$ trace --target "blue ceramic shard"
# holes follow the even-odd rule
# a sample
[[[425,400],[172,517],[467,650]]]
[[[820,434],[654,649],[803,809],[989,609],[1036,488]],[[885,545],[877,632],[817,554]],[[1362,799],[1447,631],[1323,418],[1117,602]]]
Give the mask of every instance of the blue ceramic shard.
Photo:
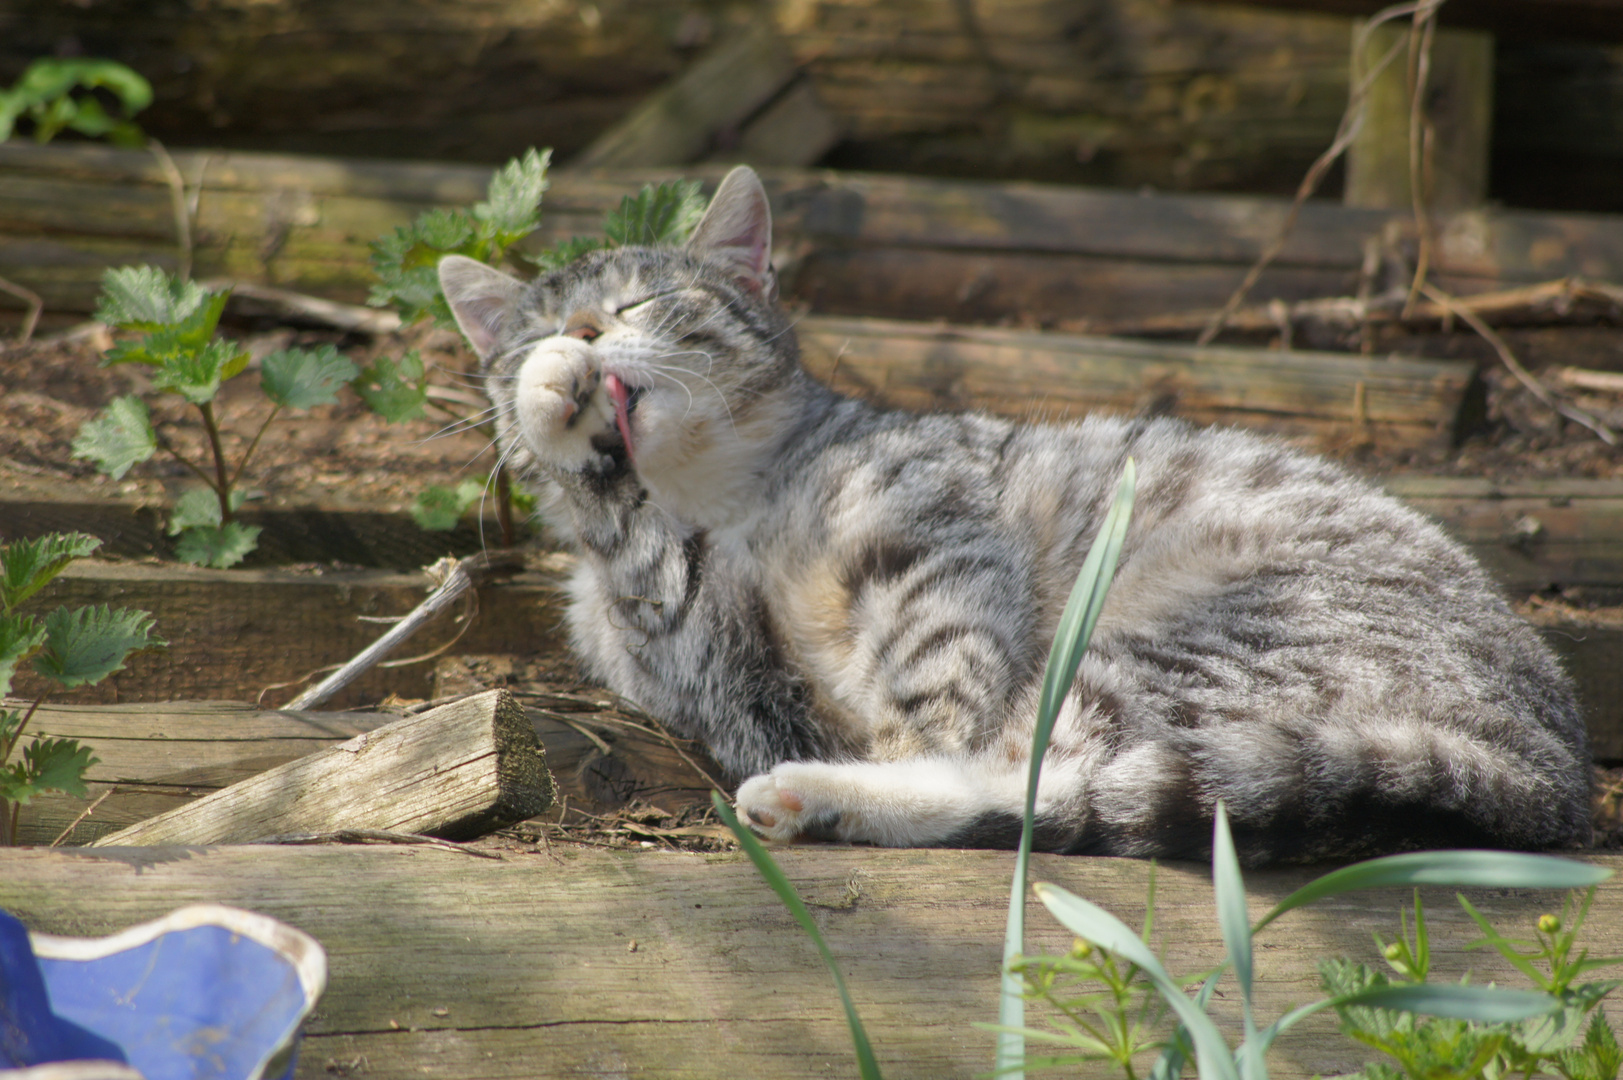
[[[325,987],[326,956],[314,938],[267,917],[210,903],[182,908],[163,918],[105,938],[85,939],[32,934],[31,943],[49,1000],[46,1008],[56,1019],[114,1045],[123,1060],[149,1080],[270,1080],[292,1076],[299,1027]],[[12,985],[11,955],[0,955],[3,989]]]

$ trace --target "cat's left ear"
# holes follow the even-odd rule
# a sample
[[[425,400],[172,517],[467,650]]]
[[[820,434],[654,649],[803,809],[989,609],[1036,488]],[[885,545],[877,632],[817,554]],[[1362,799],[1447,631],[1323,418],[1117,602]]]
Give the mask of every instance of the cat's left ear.
[[[736,270],[739,284],[771,301],[777,298],[777,281],[771,265],[771,220],[768,200],[756,172],[746,166],[739,166],[728,173],[718,188],[706,212],[687,242],[687,247],[696,253],[724,261]]]
[[[494,347],[504,324],[525,286],[523,282],[485,264],[464,256],[452,255],[444,258],[438,263],[438,274],[442,291],[463,333],[481,359],[487,358]]]

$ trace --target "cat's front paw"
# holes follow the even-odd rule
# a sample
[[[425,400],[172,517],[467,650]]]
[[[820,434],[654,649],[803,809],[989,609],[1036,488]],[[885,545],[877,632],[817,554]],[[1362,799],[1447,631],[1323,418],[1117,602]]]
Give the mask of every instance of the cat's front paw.
[[[603,451],[593,442],[614,431],[612,405],[606,406],[602,390],[603,372],[587,345],[571,339],[556,339],[543,344],[526,359],[519,372],[514,403],[516,419],[529,449],[540,463],[575,469],[600,457]]]
[[[768,773],[749,778],[739,789],[735,805],[742,819],[758,833],[774,841],[787,842],[802,838],[831,840],[842,838],[837,834],[842,814],[830,798],[826,783],[818,772],[829,767],[818,763],[783,763]]]

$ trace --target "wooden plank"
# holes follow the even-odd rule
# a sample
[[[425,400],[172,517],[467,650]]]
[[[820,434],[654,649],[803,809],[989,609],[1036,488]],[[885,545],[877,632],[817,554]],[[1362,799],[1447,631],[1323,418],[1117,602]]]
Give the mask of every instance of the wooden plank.
[[[887,259],[838,265],[847,298],[898,296],[896,280],[912,275],[932,284],[911,289],[908,310],[883,312],[935,319],[960,309],[966,282],[956,262],[945,272],[930,269],[942,255],[1038,256],[1148,264],[1110,289],[1135,312],[1182,310],[1195,299],[1186,275],[1200,278],[1200,298],[1231,288],[1284,221],[1285,200],[1233,196],[1155,195],[1021,183],[985,183],[775,170],[766,174],[780,247],[808,266],[842,252],[890,253]],[[190,152],[177,155],[183,175],[202,177],[196,258],[197,274],[278,285],[337,299],[361,300],[372,281],[367,243],[428,207],[480,199],[488,169],[228,153]],[[0,273],[36,290],[55,311],[90,311],[104,267],[138,261],[174,262],[168,192],[151,156],[122,150],[0,144]],[[1440,219],[1435,266],[1446,286],[1461,293],[1573,274],[1605,279],[1623,279],[1623,218],[1483,210]],[[1301,299],[1309,279],[1313,291],[1347,292],[1361,265],[1364,240],[1408,216],[1311,201],[1258,299]],[[603,213],[647,182],[690,174],[714,183],[723,169],[707,165],[592,175],[556,175],[537,246],[598,229]],[[982,300],[975,317],[1024,317],[1018,289],[1005,289],[997,306]],[[1092,316],[1086,296],[1112,269],[1101,263],[1069,312],[1056,300],[1055,318]],[[807,277],[809,297],[834,291],[830,271]],[[1321,275],[1290,284],[1292,270]]]
[[[816,952],[742,856],[556,849],[551,854],[508,852],[500,862],[428,849],[223,847],[210,849],[82,849],[80,853],[0,850],[0,905],[42,933],[102,935],[199,899],[234,904],[281,919],[317,937],[329,954],[327,994],[308,1025],[298,1076],[314,1078],[345,1071],[452,1078],[553,1076],[587,1072],[671,1080],[742,1076],[764,1079],[854,1072],[844,1017]],[[970,1025],[995,1018],[1010,852],[907,851],[810,845],[779,849],[775,856],[808,902],[844,973],[887,1077],[971,1077],[990,1068],[993,1036]],[[1315,964],[1341,954],[1376,964],[1370,931],[1394,934],[1407,891],[1391,890],[1337,898],[1290,915],[1260,938],[1256,980],[1259,1015],[1269,1019],[1319,995]],[[1222,955],[1207,867],[1174,863],[1157,868],[1156,944],[1175,973],[1203,971]],[[1081,893],[1136,927],[1143,918],[1149,863],[1038,855],[1032,875]],[[1286,1033],[1268,1063],[1277,1077],[1334,1076],[1368,1060],[1326,1015]],[[1435,972],[1446,978],[1465,970],[1521,986],[1486,950],[1463,950],[1479,934],[1445,889],[1426,894]],[[1470,900],[1508,934],[1560,903],[1551,893],[1469,889]],[[1600,887],[1582,939],[1596,956],[1623,951],[1623,888],[1615,877]],[[1313,875],[1311,871],[1279,870],[1246,875],[1253,918]],[[1033,901],[1027,914],[1030,951],[1065,951],[1072,938]],[[1238,994],[1218,996],[1213,1011],[1232,1039],[1239,1028]],[[1617,870],[1623,857],[1605,854],[1591,860]]]
[[[269,837],[363,829],[467,839],[542,813],[556,797],[543,750],[528,717],[509,692],[492,690],[380,726],[344,742],[258,774],[195,801],[98,839],[94,846],[247,843]]]
[[[132,656],[129,666],[96,686],[53,695],[53,700],[82,704],[193,699],[259,700],[262,690],[267,707],[292,698],[298,687],[267,690],[347,660],[379,636],[379,620],[405,614],[421,601],[429,584],[425,575],[385,571],[213,570],[177,565],[131,565],[88,561],[75,564],[35,599],[40,608],[98,603],[152,611],[169,648]],[[460,652],[562,654],[555,574],[542,570],[480,588],[477,617],[452,648]],[[370,671],[332,703],[336,708],[377,701],[391,694],[406,698],[430,697],[433,667],[426,661]],[[457,637],[458,628],[448,619],[424,631],[417,653],[429,653]],[[17,680],[15,693],[26,697],[45,688],[29,673]]]
[[[1623,41],[1623,0],[1452,0],[1439,10],[1439,21],[1444,25],[1481,30],[1518,39],[1563,38],[1608,41]],[[1382,0],[1238,0],[1249,6],[1343,15],[1370,16],[1387,6]],[[1202,0],[1211,3],[1233,4],[1237,0]]]
[[[839,141],[841,132],[838,119],[824,106],[811,79],[800,77],[744,124],[736,139],[736,146],[720,145],[712,156],[716,160],[747,162],[758,167],[783,167],[812,165]]]
[[[25,845],[49,845],[73,825],[64,842],[71,845],[91,843],[124,827],[189,804],[212,793],[389,723],[399,714],[388,712],[312,713],[257,709],[243,702],[168,702],[101,706],[43,705],[29,726],[43,737],[73,738],[90,747],[98,760],[86,775],[88,793],[83,799],[55,793],[32,800],[21,812],[18,841]],[[675,814],[688,805],[707,802],[709,787],[690,761],[718,775],[702,746],[685,740],[668,741],[622,714],[606,692],[589,688],[586,694],[521,695],[561,797],[574,809],[602,815],[640,800]],[[447,688],[444,672],[463,663],[459,658],[441,658],[436,676],[436,698]],[[510,672],[517,657],[478,657],[482,669],[504,659]],[[493,684],[463,681],[457,684],[475,692]]]
[[[1423,128],[1430,143],[1422,186],[1426,203],[1432,212],[1458,211],[1481,205],[1487,196],[1494,79],[1494,39],[1481,30],[1437,29],[1431,49]],[[1365,106],[1365,118],[1347,151],[1344,201],[1350,206],[1397,210],[1412,209],[1415,199],[1411,184],[1411,82],[1406,50],[1400,48],[1398,58],[1374,79]],[[1360,71],[1369,71],[1412,31],[1402,22],[1378,28],[1366,38]]]
[[[1380,359],[1286,351],[1204,348],[1082,336],[865,320],[806,318],[798,326],[808,368],[841,390],[911,409],[981,409],[1022,418],[1038,415],[1054,419],[1095,411],[1118,413],[1170,413],[1201,422],[1219,421],[1311,437],[1321,445],[1365,433],[1382,444],[1406,446],[1448,441],[1475,367],[1460,362]]]
[[[698,160],[716,147],[718,140],[736,140],[738,130],[796,76],[796,66],[789,51],[768,20],[755,20],[704,55],[568,162],[571,169],[616,168],[678,164]],[[811,164],[820,152],[788,164]]]

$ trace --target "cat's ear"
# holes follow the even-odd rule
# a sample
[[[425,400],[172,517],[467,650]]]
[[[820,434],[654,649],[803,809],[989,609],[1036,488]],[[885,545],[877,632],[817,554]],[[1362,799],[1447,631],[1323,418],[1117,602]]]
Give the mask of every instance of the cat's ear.
[[[487,358],[500,335],[502,327],[524,288],[524,283],[479,261],[459,255],[449,255],[438,263],[438,273],[441,289],[464,335],[481,358]]]
[[[705,214],[688,240],[687,247],[696,253],[724,261],[734,268],[742,285],[770,300],[776,297],[776,278],[771,266],[771,221],[769,204],[759,179],[753,170],[740,165],[728,173],[718,188]]]

